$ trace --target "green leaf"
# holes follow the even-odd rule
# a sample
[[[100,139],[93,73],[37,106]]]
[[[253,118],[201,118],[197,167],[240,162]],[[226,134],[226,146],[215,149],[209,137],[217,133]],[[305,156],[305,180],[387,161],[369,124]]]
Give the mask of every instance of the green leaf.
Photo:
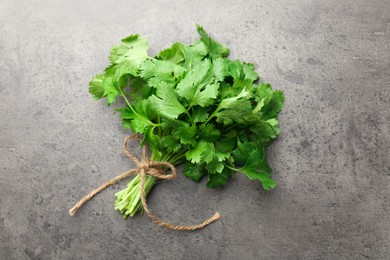
[[[165,135],[167,136],[162,136],[161,141],[162,139],[162,143],[168,152],[173,153],[178,153],[182,147],[182,146],[178,140],[172,136],[170,135]]]
[[[186,155],[186,159],[192,162],[193,163],[197,163],[202,162],[209,163],[213,159],[215,151],[214,145],[211,143],[203,141],[199,141],[196,146],[187,151]]]
[[[207,50],[209,54],[212,58],[225,57],[229,54],[229,48],[225,46],[211,38],[206,32],[200,25],[196,25],[197,29],[198,32],[201,37],[201,41],[207,46]]]
[[[186,69],[169,61],[151,60],[146,60],[141,66],[141,72],[140,76],[145,79],[152,79],[159,83],[163,81],[169,84],[174,84],[181,79],[183,75],[186,71]]]
[[[202,60],[207,54],[207,46],[201,41],[189,46],[186,46],[181,43],[177,43],[173,44],[170,48],[164,50],[157,55],[158,58],[175,63],[175,64],[179,64],[183,63],[183,67],[184,66],[189,69],[192,69],[193,65],[198,62]]]
[[[188,144],[192,146],[196,145],[196,142],[195,137],[197,133],[197,127],[194,125],[190,125],[192,126],[184,126],[180,127],[175,131],[173,131],[173,134],[175,138],[179,139],[181,143],[185,145]]]
[[[201,124],[199,128],[199,138],[208,142],[213,143],[218,140],[221,134],[220,130],[213,124]]]
[[[219,111],[221,112],[216,113],[217,121],[219,123],[221,123],[225,125],[229,125],[233,123],[233,122],[240,123],[244,123],[248,118],[251,112],[251,104],[249,100],[243,100],[237,100],[233,103],[230,103],[230,105],[225,107],[224,110]]]
[[[109,58],[113,67],[115,68],[115,72],[113,75],[113,82],[119,82],[124,77],[129,75],[138,76],[138,72],[141,63],[149,57],[147,53],[149,46],[146,38],[140,36],[135,34],[123,39],[122,40],[122,44],[113,47],[110,54]]]
[[[211,64],[209,60],[204,60],[206,61],[200,62],[190,71],[185,76],[176,87],[178,95],[191,101],[196,91],[198,86],[203,83],[206,76],[210,68]]]
[[[183,105],[179,101],[174,91],[170,86],[163,82],[162,81],[157,91],[156,95],[152,95],[149,99],[151,105],[155,110],[159,114],[168,118],[175,119],[180,115],[187,112]]]
[[[266,119],[276,118],[278,114],[282,109],[284,105],[284,96],[282,91],[276,90],[277,91],[273,91],[271,100],[270,100],[268,104],[265,104],[262,110],[263,114],[263,117]]]
[[[215,98],[217,97],[219,85],[217,84],[211,84],[212,79],[210,76],[209,72],[211,64],[207,59],[202,62],[197,63],[194,67],[180,82],[177,86],[176,90],[179,96],[186,99],[190,107],[197,105],[204,107],[213,104]]]
[[[141,134],[145,132],[147,127],[152,126],[154,125],[152,121],[150,121],[147,110],[148,111],[149,110],[148,103],[146,100],[141,100],[136,103],[132,105],[132,108],[127,107],[123,109],[119,110],[121,111],[121,118],[123,121],[123,125],[125,128],[129,128],[135,133],[141,133]]]
[[[219,161],[217,157],[214,157],[212,161],[206,165],[206,168],[209,173],[222,173],[223,169],[224,169],[224,165],[223,163]]]
[[[118,64],[123,62],[127,62],[131,63],[137,69],[141,63],[149,57],[147,53],[149,46],[147,41],[145,37],[140,37],[137,33],[126,38],[122,39],[122,45],[114,46],[111,51],[110,58],[112,64]]]
[[[116,87],[115,87],[113,82],[112,77],[104,77],[102,82],[104,90],[103,96],[107,97],[106,98],[106,104],[109,105],[115,102],[116,102],[116,97],[121,94],[120,93]]]
[[[202,87],[197,89],[190,103],[192,105],[190,106],[198,105],[202,107],[205,107],[213,104],[215,99],[217,98],[218,92],[219,84],[214,83],[212,84],[208,84]]]
[[[224,125],[228,125],[233,122],[237,122],[242,123],[246,119],[248,114],[251,110],[251,105],[248,99],[245,98],[250,94],[244,89],[243,89],[240,94],[234,97],[230,98],[226,98],[221,101],[218,107],[213,114],[212,117],[217,117],[217,122],[223,123]]]
[[[193,180],[194,181],[199,181],[205,174],[205,172],[201,164],[194,164],[188,161],[186,161],[184,165],[184,167],[183,172],[185,176]]]
[[[223,58],[217,58],[213,60],[212,67],[214,75],[216,81],[223,81],[226,75],[225,67],[225,63]]]
[[[97,100],[103,98],[104,94],[103,79],[103,75],[99,74],[98,73],[89,83],[89,93],[91,93],[94,99]]]
[[[242,80],[244,77],[243,63],[242,62],[238,60],[234,61],[228,60],[227,59],[223,62],[225,63],[225,67],[226,75],[230,76],[235,80]]]
[[[220,111],[222,109],[228,109],[234,107],[235,102],[238,102],[236,101],[243,98],[247,98],[249,96],[249,92],[246,91],[246,89],[243,89],[237,96],[229,98],[226,98],[221,101],[217,109],[217,111]]]
[[[229,169],[227,168],[223,168],[225,169],[221,172],[223,173],[218,173],[212,174],[214,173],[208,173],[208,181],[205,185],[209,188],[217,188],[225,186],[229,177],[231,173]]]
[[[176,42],[178,43],[174,43],[171,47],[164,50],[160,52],[157,56],[163,60],[170,61],[176,64],[177,64],[183,61],[184,60],[183,45],[183,44]]]
[[[224,153],[231,153],[236,146],[237,142],[237,133],[235,130],[231,130],[228,132],[224,133],[221,137],[215,144],[216,151],[218,151]]]
[[[244,88],[247,91],[251,93],[255,87],[254,83],[253,85],[253,80],[249,79],[243,79],[241,80],[234,80],[232,88],[235,90],[234,93],[235,95],[239,94]]]
[[[244,61],[243,65],[243,69],[244,77],[245,79],[249,79],[253,81],[256,81],[259,77],[258,73],[255,70],[254,65],[250,63],[245,63]]]
[[[262,99],[264,100],[264,104],[267,105],[271,101],[273,94],[270,84],[260,83],[255,90],[255,97],[258,101]]]
[[[194,65],[195,64],[203,59],[207,54],[207,46],[201,41],[197,41],[199,42],[196,42],[192,45],[188,46],[184,46],[183,52],[184,54],[185,60],[184,62],[187,68],[191,69]]]
[[[239,142],[236,150],[232,153],[236,164],[245,164],[242,168],[238,170],[246,175],[249,179],[253,180],[258,179],[262,185],[265,190],[273,189],[277,186],[276,181],[270,178],[272,171],[270,167],[267,162],[266,157],[265,147],[260,147],[254,143],[250,142],[245,143]]]
[[[131,62],[129,61],[125,61],[116,65],[115,68],[116,68],[115,73],[113,77],[113,80],[117,82],[118,81],[122,79],[122,78],[130,75],[134,76],[138,76],[138,73],[139,67],[133,66],[135,65]]]
[[[257,122],[254,126],[250,127],[250,129],[249,130],[257,136],[257,140],[260,142],[267,142],[275,138],[279,135],[280,131],[278,127],[277,120],[275,119],[269,119],[269,120]]]
[[[196,106],[192,108],[193,112],[192,113],[192,118],[194,123],[198,123],[205,122],[209,117],[208,109],[198,106]]]
[[[156,93],[156,92],[155,88],[151,87],[144,79],[137,77],[135,78],[131,78],[130,81],[131,92],[127,94],[131,97],[132,100],[140,100],[147,99],[152,95]]]

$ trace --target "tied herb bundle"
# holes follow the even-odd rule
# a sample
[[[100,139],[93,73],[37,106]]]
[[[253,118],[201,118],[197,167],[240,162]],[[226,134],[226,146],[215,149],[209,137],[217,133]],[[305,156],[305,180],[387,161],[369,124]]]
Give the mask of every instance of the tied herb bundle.
[[[265,190],[275,189],[277,183],[271,177],[271,169],[267,162],[266,147],[280,133],[277,117],[283,106],[284,96],[280,90],[272,90],[270,84],[261,83],[253,64],[227,58],[229,49],[209,36],[201,26],[196,26],[201,39],[188,46],[177,42],[154,57],[148,55],[148,41],[143,37],[135,34],[123,39],[121,44],[112,48],[109,57],[111,63],[102,74],[98,74],[90,81],[89,91],[95,99],[105,98],[107,106],[116,102],[118,98],[124,99],[126,106],[116,110],[120,113],[123,127],[143,136],[142,145],[149,145],[152,161],[168,162],[174,165],[184,164],[184,175],[196,182],[207,176],[207,187],[212,188],[224,186],[230,177],[237,172],[244,173],[250,180],[259,180]],[[126,188],[116,194],[115,208],[121,212],[124,217],[133,216],[142,209],[140,190],[141,177],[138,175],[131,180]],[[156,177],[146,176],[144,188],[146,196],[156,182]]]

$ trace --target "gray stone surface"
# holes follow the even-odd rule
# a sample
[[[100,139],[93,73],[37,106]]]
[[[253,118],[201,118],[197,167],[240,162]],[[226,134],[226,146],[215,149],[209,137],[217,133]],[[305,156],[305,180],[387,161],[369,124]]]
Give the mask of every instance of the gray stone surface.
[[[52,1],[0,0],[0,259],[366,259],[390,259],[390,174],[390,1],[377,1],[329,0],[310,1],[221,1]],[[101,193],[83,208],[75,218],[69,217],[68,210],[75,201],[98,185],[134,165],[121,152],[122,139],[129,133],[121,128],[118,116],[101,102],[94,102],[86,90],[89,79],[107,65],[108,50],[122,38],[135,32],[147,36],[152,46],[152,54],[176,41],[191,42],[196,39],[195,23],[200,23],[216,38],[231,47],[231,57],[253,62],[265,81],[286,93],[286,105],[280,116],[282,133],[267,151],[279,185],[275,191],[265,193],[256,182],[251,182],[239,174],[224,190],[210,190],[181,176],[156,186],[150,198],[151,208],[163,219],[177,223],[196,223],[218,210],[223,216],[222,220],[200,231],[187,233],[171,231],[155,226],[146,215],[124,220],[113,208],[113,193],[125,186],[125,181]]]

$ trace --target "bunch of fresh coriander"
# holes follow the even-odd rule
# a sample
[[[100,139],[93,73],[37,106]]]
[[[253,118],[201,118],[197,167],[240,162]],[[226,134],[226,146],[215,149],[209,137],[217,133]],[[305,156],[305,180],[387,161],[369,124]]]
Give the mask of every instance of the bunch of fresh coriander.
[[[277,117],[283,106],[284,97],[281,91],[271,89],[271,85],[259,82],[259,76],[254,69],[253,64],[228,59],[229,49],[209,36],[202,27],[196,26],[201,39],[190,46],[177,42],[169,48],[161,51],[155,58],[148,56],[148,43],[145,38],[136,34],[123,39],[121,44],[112,48],[109,58],[111,63],[102,74],[98,74],[90,81],[89,90],[95,99],[106,98],[107,105],[115,103],[118,97],[125,99],[126,106],[117,110],[121,115],[123,127],[143,136],[142,146],[147,144],[151,151],[151,161],[167,161],[175,165],[184,164],[184,175],[195,181],[199,181],[202,177],[207,176],[207,187],[212,188],[224,186],[229,178],[236,172],[244,173],[251,180],[259,180],[265,190],[276,188],[276,183],[271,177],[271,169],[266,160],[266,146],[280,133]],[[125,217],[135,215],[142,207],[140,199],[140,175],[131,180],[126,188],[116,194],[115,209],[119,210]],[[147,176],[145,183],[146,195],[157,181],[153,176]]]

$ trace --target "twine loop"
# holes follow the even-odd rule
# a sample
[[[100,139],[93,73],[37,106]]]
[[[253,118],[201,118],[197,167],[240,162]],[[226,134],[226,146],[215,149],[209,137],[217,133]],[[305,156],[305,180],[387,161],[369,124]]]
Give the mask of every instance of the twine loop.
[[[217,212],[210,218],[197,225],[187,226],[188,225],[181,226],[173,225],[158,219],[150,210],[147,204],[144,187],[146,175],[154,176],[158,179],[168,180],[176,177],[176,168],[170,162],[158,162],[150,160],[147,156],[147,147],[145,144],[143,147],[141,161],[136,158],[128,149],[128,142],[133,139],[141,140],[142,139],[140,135],[130,135],[125,138],[124,143],[124,153],[137,165],[137,169],[132,169],[112,179],[98,188],[92,191],[78,202],[69,211],[70,215],[74,216],[78,209],[98,193],[108,187],[133,174],[139,173],[141,176],[140,188],[141,202],[146,213],[155,223],[169,229],[186,231],[200,229],[221,218],[221,215]],[[166,172],[170,169],[170,173]]]

